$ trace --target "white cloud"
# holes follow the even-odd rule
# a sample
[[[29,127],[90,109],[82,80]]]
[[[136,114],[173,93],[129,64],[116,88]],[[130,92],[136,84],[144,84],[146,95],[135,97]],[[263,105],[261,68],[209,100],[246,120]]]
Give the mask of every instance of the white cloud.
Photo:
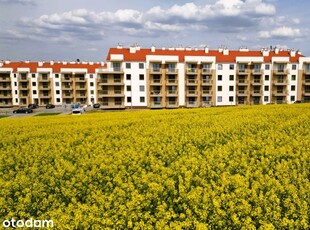
[[[300,37],[302,34],[300,29],[294,29],[290,27],[288,27],[282,26],[284,27],[277,28],[271,31],[260,31],[259,35],[260,35],[261,38],[293,38]]]
[[[0,0],[0,3],[10,4],[14,4],[29,5],[36,5],[35,1],[33,0]]]

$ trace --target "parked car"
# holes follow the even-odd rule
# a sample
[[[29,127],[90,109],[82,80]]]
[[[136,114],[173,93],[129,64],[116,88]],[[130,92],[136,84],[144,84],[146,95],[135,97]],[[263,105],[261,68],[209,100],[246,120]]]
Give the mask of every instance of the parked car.
[[[99,103],[95,103],[94,105],[93,103],[93,108],[100,108],[100,104]]]
[[[46,107],[46,109],[50,109],[55,108],[55,105],[51,104],[47,104]]]
[[[73,109],[72,111],[72,115],[80,115],[84,113],[84,109],[82,108],[78,108],[80,109]]]
[[[36,109],[40,107],[36,104],[29,104],[28,107],[30,109]]]
[[[25,107],[21,107],[23,108],[20,108],[16,110],[13,111],[13,113],[27,113],[25,114],[30,113],[34,112],[33,111],[32,109]]]
[[[295,104],[302,103],[304,102],[300,100],[298,100],[294,102]]]

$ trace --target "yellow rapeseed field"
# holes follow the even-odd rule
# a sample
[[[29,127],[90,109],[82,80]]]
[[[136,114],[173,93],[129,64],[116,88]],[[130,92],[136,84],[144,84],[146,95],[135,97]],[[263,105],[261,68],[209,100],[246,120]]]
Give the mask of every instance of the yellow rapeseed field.
[[[8,118],[0,118],[0,221],[13,219],[22,220],[32,219],[53,220],[55,229],[310,229],[310,104],[294,105],[277,105],[221,108],[109,112],[86,114],[80,116],[62,115],[46,117],[32,117],[16,119]]]

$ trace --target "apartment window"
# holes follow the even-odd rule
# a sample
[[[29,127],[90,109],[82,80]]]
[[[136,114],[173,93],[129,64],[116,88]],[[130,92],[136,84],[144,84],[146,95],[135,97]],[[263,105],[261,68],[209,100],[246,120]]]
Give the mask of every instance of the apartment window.
[[[90,79],[93,79],[93,74],[88,75],[90,76]]]
[[[291,78],[292,81],[295,81],[296,79],[296,75],[292,75]]]
[[[144,74],[140,74],[139,76],[139,80],[144,80]],[[143,64],[143,63],[142,62],[142,64]]]
[[[264,102],[268,102],[269,101],[269,97],[268,96],[264,96]]]
[[[264,86],[264,91],[269,91],[269,86]]]
[[[55,86],[58,87],[60,85],[59,82],[55,82]]]
[[[37,91],[35,90],[33,90],[33,95],[36,95],[37,93]]]
[[[144,69],[144,63],[139,63],[139,69]]]
[[[17,82],[14,82],[14,86],[17,86]]]
[[[230,64],[229,67],[230,70],[234,70],[234,64]]]
[[[234,75],[229,75],[229,80],[232,81],[234,80]]]
[[[293,85],[291,87],[291,91],[295,91],[296,87],[297,86]]]
[[[94,94],[94,90],[90,90],[90,94]]]
[[[229,86],[229,91],[234,91],[234,86]]]
[[[269,81],[269,75],[265,75],[265,81]]]
[[[292,96],[290,97],[291,101],[295,101],[295,96]]]
[[[218,81],[222,81],[222,75],[218,75]]]
[[[16,78],[16,74],[14,74],[14,78]]]
[[[140,97],[140,102],[143,103],[145,102],[145,97]]]
[[[32,78],[35,78],[35,74],[32,74]]]
[[[18,99],[15,99],[15,102],[18,103]]]
[[[144,92],[145,90],[145,89],[144,85],[141,85],[139,86],[140,92]]]
[[[36,87],[34,86],[36,86],[36,82],[32,82],[32,86]]]
[[[222,64],[218,64],[218,70],[222,70],[223,69],[223,65]]]
[[[296,70],[296,64],[293,64],[292,66],[292,70]]]
[[[56,94],[59,95],[60,94],[60,90],[56,90]]]
[[[222,96],[218,96],[217,98],[217,102],[222,102]]]
[[[18,94],[18,92],[19,91],[15,90],[15,94]]]
[[[265,70],[270,70],[270,65],[268,64],[265,65]]]
[[[55,78],[59,78],[59,74],[55,74]]]
[[[94,83],[92,82],[90,82],[90,87],[93,87],[94,85]]]
[[[126,89],[129,93],[131,90],[131,86],[129,85],[128,86],[127,84]]]
[[[131,63],[126,63],[126,69],[131,69]]]
[[[131,97],[127,97],[127,103],[131,103],[132,102]]]
[[[218,90],[219,92],[222,91],[222,86],[218,86]]]
[[[233,102],[234,101],[234,97],[232,96],[229,97],[229,102]]]
[[[56,98],[56,102],[59,103],[60,102],[60,98]]]
[[[131,74],[126,74],[126,80],[131,80]]]

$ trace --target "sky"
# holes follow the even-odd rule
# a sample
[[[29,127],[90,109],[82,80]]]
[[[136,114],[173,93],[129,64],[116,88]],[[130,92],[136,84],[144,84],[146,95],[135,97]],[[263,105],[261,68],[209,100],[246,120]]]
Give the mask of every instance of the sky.
[[[73,61],[79,59],[85,61],[105,61],[109,48],[115,47],[119,44],[128,47],[135,44],[147,49],[153,45],[158,48],[181,47],[203,48],[207,46],[211,49],[217,49],[222,46],[232,50],[242,47],[258,50],[262,48],[275,47],[299,50],[306,56],[310,56],[310,19],[309,15],[310,1],[306,0],[191,0],[129,0],[49,0],[0,0],[0,60],[23,61],[27,60],[36,61]]]

